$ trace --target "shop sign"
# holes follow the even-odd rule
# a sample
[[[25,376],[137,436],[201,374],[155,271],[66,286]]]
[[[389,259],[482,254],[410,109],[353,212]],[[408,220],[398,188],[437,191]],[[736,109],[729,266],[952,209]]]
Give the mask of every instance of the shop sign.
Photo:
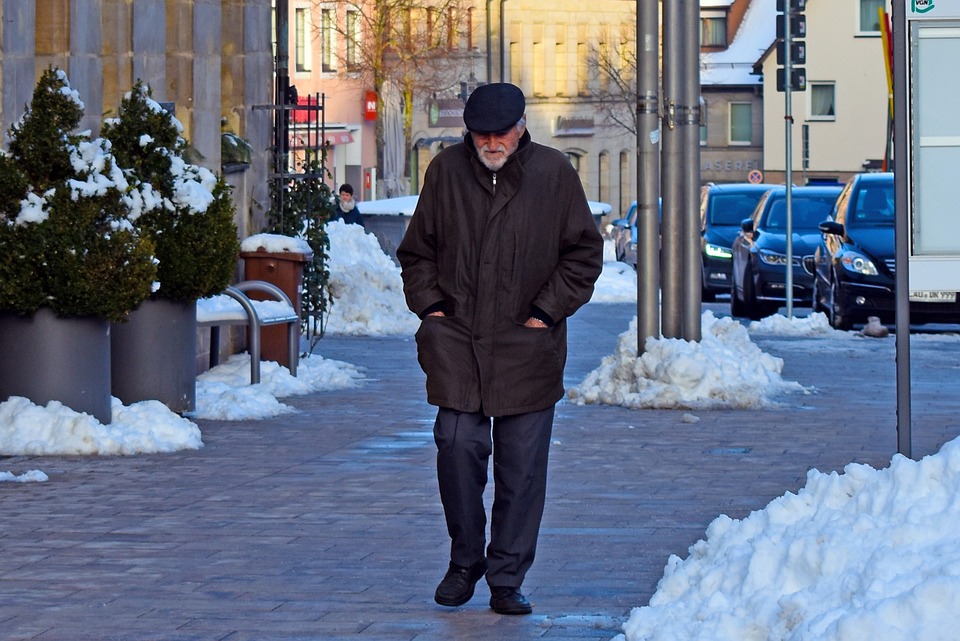
[[[463,119],[464,103],[459,99],[446,98],[431,100],[428,105],[428,118],[429,126],[434,127],[448,127],[463,128]]]

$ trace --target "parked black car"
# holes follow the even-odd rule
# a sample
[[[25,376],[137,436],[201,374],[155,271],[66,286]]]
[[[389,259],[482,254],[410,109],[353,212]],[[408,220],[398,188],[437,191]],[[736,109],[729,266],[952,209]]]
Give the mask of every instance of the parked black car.
[[[787,226],[786,187],[777,185],[762,196],[751,217],[742,221],[741,229],[732,246],[731,314],[735,316],[744,316],[757,320],[776,312],[787,301]],[[792,221],[792,301],[798,305],[810,305],[812,300],[813,276],[804,266],[804,257],[813,256],[822,238],[818,226],[831,213],[842,186],[835,186],[792,187],[791,201]]]
[[[701,253],[702,301],[713,301],[717,293],[729,293],[731,286],[732,251],[733,242],[739,233],[741,221],[751,215],[760,199],[772,186],[763,184],[743,183],[717,184],[711,183],[701,188],[700,210],[701,230]]]
[[[822,240],[812,261],[815,272],[813,309],[827,314],[831,325],[838,329],[849,329],[855,324],[865,324],[870,316],[878,316],[884,325],[895,322],[895,222],[894,177],[892,173],[863,173],[853,176],[845,185],[829,220],[821,223]],[[960,323],[960,307],[954,294],[937,302],[910,301],[911,323],[941,322]]]

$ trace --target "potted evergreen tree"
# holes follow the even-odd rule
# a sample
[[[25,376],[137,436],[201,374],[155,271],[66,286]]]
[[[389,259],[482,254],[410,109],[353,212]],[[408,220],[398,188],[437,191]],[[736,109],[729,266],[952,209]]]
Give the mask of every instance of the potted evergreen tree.
[[[130,186],[114,158],[107,141],[76,132],[85,108],[62,70],[50,67],[42,74],[23,118],[9,129],[9,150],[0,155],[0,355],[0,399],[21,395],[40,405],[57,400],[77,411],[86,412],[106,424],[111,422],[110,353],[110,321],[120,321],[149,295],[157,273],[152,240],[141,235],[131,221],[136,205],[129,193]]]
[[[196,300],[222,292],[236,270],[239,243],[234,217],[235,209],[227,182],[207,169],[185,161],[183,155],[188,147],[180,121],[152,98],[151,88],[139,81],[121,102],[117,117],[106,121],[101,135],[112,143],[112,150],[132,186],[131,193],[142,199],[141,211],[133,222],[141,234],[155,242],[158,265],[158,288],[126,321],[114,325],[112,333],[113,394],[126,403],[149,399],[159,400],[178,413],[195,409],[196,355]]]

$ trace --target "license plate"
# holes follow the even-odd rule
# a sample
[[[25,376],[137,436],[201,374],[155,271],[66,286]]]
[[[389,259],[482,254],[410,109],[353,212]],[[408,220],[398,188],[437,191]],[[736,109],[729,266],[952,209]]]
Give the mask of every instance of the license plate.
[[[948,291],[911,291],[909,295],[909,300],[917,302],[941,302],[952,303],[956,302],[956,292]]]

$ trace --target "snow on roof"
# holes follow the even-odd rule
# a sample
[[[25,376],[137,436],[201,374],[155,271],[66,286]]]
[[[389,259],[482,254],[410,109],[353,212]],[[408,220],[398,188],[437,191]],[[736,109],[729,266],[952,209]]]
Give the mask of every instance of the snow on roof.
[[[752,73],[755,64],[775,40],[775,28],[776,0],[752,0],[737,31],[729,47],[723,51],[701,54],[701,85],[761,85],[761,77]],[[725,0],[701,0],[701,9],[713,2],[719,3]]]

